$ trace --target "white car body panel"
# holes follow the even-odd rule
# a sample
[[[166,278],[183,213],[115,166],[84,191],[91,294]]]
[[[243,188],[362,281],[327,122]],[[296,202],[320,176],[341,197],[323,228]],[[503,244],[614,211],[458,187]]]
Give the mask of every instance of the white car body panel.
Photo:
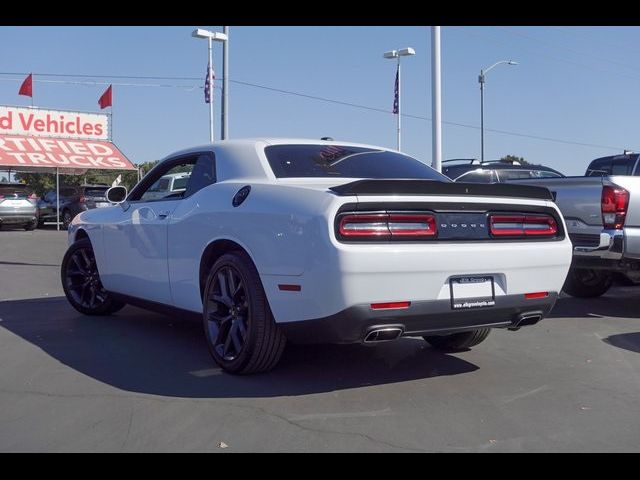
[[[560,292],[571,261],[572,247],[567,235],[563,240],[543,242],[446,242],[358,244],[337,241],[334,231],[334,219],[341,206],[358,202],[413,202],[426,204],[436,202],[513,205],[515,210],[522,205],[546,207],[555,210],[565,232],[561,213],[551,201],[519,198],[482,196],[459,199],[444,195],[335,195],[326,188],[359,180],[352,178],[275,178],[264,152],[264,147],[271,144],[329,144],[363,146],[349,143],[291,139],[259,139],[220,142],[176,153],[167,158],[190,152],[214,151],[216,160],[217,182],[180,201],[130,202],[127,212],[120,206],[87,211],[75,217],[69,232],[69,242],[73,243],[79,230],[87,233],[93,245],[102,281],[107,290],[200,313],[202,309],[200,267],[202,256],[209,245],[219,240],[234,241],[247,252],[257,268],[276,322],[296,322],[327,317],[355,306],[378,302],[399,301],[417,302],[449,299],[449,278],[458,275],[494,275],[496,297],[534,292]],[[240,207],[232,207],[231,198],[245,185],[251,185],[251,193]],[[279,284],[301,284],[301,292],[280,291]]]

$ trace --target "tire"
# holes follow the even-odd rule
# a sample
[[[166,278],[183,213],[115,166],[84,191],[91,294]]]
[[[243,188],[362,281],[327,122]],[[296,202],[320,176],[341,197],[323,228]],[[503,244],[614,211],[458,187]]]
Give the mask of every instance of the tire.
[[[583,269],[571,268],[565,281],[563,288],[564,292],[574,297],[583,298],[593,298],[601,296],[609,290],[613,282],[613,273],[602,270]]]
[[[33,220],[33,221],[25,225],[24,229],[26,230],[24,231],[32,231],[36,229],[38,225],[38,221],[37,220]]]
[[[69,211],[65,210],[62,214],[62,225],[64,230],[68,230],[69,227],[73,219],[73,217]]]
[[[116,312],[124,307],[125,303],[115,300],[110,293],[105,290],[101,283],[91,243],[88,238],[83,238],[70,246],[64,256],[61,269],[61,279],[64,292],[70,304],[78,311],[86,315],[109,315]]]
[[[217,364],[224,370],[233,374],[248,374],[270,371],[278,362],[286,344],[286,338],[276,324],[268,303],[258,272],[249,256],[241,251],[234,251],[223,255],[217,260],[211,269],[207,279],[203,297],[203,326],[209,351]]]
[[[485,328],[466,332],[462,332],[448,335],[438,336],[423,336],[424,340],[428,342],[433,348],[446,351],[454,351],[465,350],[479,344],[487,338],[491,329]]]

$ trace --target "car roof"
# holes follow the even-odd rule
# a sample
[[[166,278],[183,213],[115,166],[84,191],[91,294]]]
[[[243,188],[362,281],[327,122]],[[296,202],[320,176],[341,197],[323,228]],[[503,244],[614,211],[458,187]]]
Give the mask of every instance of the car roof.
[[[367,148],[379,150],[383,150],[406,154],[391,148],[375,145],[346,141],[303,138],[267,137],[256,137],[254,138],[233,139],[216,141],[212,143],[203,144],[174,152],[164,158],[164,159],[180,155],[199,152],[214,149],[232,149],[240,147],[249,147],[279,145],[334,145]]]

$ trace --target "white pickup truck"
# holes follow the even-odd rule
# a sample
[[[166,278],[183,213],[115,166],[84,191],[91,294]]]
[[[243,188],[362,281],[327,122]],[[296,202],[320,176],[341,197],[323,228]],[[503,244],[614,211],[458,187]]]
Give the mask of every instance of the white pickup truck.
[[[640,280],[640,163],[638,154],[626,152],[622,155],[603,157],[592,161],[583,177],[570,177],[554,179],[526,180],[513,182],[547,187],[552,193],[565,219],[573,248],[573,259],[571,268],[563,289],[568,294],[578,297],[596,297],[605,293],[611,286],[614,272],[622,273],[632,280]]]

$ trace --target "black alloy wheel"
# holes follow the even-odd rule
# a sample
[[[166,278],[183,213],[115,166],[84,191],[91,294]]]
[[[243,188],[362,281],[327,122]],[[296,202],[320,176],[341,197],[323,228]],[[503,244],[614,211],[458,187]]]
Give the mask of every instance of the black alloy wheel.
[[[245,286],[239,273],[233,266],[224,266],[217,271],[214,277],[208,293],[207,324],[209,335],[213,342],[213,347],[218,355],[225,361],[234,361],[241,352],[247,338],[248,326],[248,320],[250,312]]]
[[[212,267],[208,276],[203,294],[203,325],[208,348],[216,363],[229,373],[240,374],[247,374],[267,371],[273,368],[279,360],[286,344],[286,338],[277,326],[268,303],[258,272],[250,257],[242,251],[233,251],[221,256]]]
[[[105,290],[101,282],[93,249],[89,239],[84,238],[70,246],[63,260],[61,273],[63,288],[67,299],[76,310],[88,315],[107,315],[121,309],[126,304],[114,300],[111,294]]]

